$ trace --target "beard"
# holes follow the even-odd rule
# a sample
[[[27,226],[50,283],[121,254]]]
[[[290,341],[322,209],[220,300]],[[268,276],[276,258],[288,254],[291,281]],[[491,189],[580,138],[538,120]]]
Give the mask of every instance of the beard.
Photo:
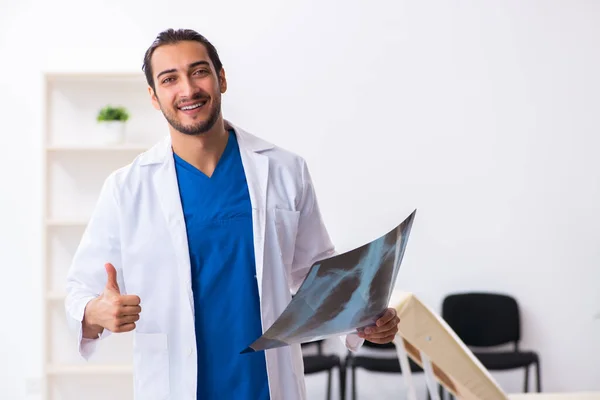
[[[221,103],[220,96],[211,99],[208,118],[185,126],[176,115],[178,109],[167,109],[159,102],[162,113],[169,124],[177,131],[187,135],[195,136],[203,134],[207,132],[211,129],[219,118]],[[190,100],[201,100],[206,97],[199,93],[193,96]]]

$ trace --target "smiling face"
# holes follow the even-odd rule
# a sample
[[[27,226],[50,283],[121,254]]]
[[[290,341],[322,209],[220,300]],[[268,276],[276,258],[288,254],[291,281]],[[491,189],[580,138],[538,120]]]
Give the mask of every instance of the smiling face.
[[[225,92],[227,87],[224,70],[216,71],[203,44],[195,41],[182,41],[175,44],[162,45],[155,50],[151,60],[154,89],[148,87],[154,108],[161,110],[171,127],[181,133],[188,135],[200,135],[209,131],[221,117],[221,94]]]

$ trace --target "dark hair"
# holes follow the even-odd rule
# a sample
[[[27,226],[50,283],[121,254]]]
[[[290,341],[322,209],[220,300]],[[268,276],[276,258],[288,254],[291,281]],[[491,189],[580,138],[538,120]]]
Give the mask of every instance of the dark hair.
[[[155,50],[162,45],[175,44],[182,41],[196,41],[202,44],[206,47],[209,57],[218,74],[222,68],[222,64],[216,49],[204,36],[193,30],[189,29],[180,29],[176,30],[171,28],[167,30],[160,32],[152,44],[145,53],[142,69],[144,71],[147,82],[154,90],[155,88],[151,64],[151,58]]]

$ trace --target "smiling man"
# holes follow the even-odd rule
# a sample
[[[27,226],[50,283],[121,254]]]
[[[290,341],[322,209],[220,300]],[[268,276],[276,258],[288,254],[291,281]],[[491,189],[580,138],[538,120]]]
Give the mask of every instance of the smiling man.
[[[87,359],[94,351],[98,340],[112,333],[134,331],[134,387],[136,399],[257,399],[302,400],[306,398],[301,347],[296,345],[249,354],[239,354],[278,318],[315,261],[334,255],[334,249],[322,219],[306,163],[301,157],[267,142],[222,119],[221,96],[227,89],[226,74],[215,48],[201,35],[191,30],[170,30],[160,33],[143,58],[151,103],[169,122],[169,135],[161,142],[106,178],[98,203],[73,260],[67,283],[66,309],[70,323],[79,336],[79,352]],[[379,343],[392,341],[399,321],[393,309],[388,309],[373,328],[342,338],[349,349],[356,350],[364,339]]]

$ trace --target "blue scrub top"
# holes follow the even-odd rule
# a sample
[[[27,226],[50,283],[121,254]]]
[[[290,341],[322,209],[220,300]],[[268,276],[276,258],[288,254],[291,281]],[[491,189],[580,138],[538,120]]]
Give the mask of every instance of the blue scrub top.
[[[217,399],[222,400],[269,400],[268,380],[264,352],[244,354],[239,353],[262,334],[262,328],[255,265],[251,201],[235,132],[230,131],[227,144],[213,174],[210,178],[174,153],[176,171],[185,220],[191,263],[192,286],[195,311],[195,325],[198,361],[198,379],[197,400]]]

